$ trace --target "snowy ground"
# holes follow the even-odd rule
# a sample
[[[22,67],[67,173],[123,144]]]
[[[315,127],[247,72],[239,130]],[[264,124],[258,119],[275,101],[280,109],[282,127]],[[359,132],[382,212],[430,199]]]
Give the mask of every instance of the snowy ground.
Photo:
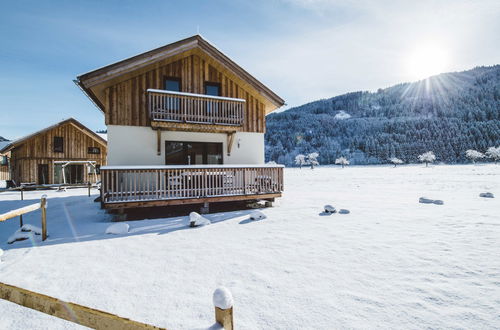
[[[365,167],[300,169],[285,169],[285,196],[272,208],[263,210],[268,219],[254,222],[248,220],[249,210],[208,215],[213,225],[196,228],[187,228],[187,217],[129,222],[131,234],[119,236],[104,235],[110,218],[88,197],[85,189],[49,193],[48,228],[50,237],[45,243],[27,241],[6,245],[7,238],[18,228],[17,218],[0,224],[0,248],[5,250],[0,267],[0,281],[170,329],[206,329],[214,324],[212,293],[220,285],[226,286],[232,291],[235,303],[235,324],[238,329],[272,329],[393,328],[500,329],[500,165],[442,166]],[[0,329],[55,329],[78,328],[71,324],[0,300]],[[19,201],[19,193],[0,193],[0,213],[37,201],[43,192],[28,192],[24,202]],[[324,203],[351,210],[350,214],[320,215]],[[419,204],[419,197],[444,200],[444,205]],[[39,226],[40,214],[25,216],[25,222]],[[480,198],[478,194],[487,191],[494,193],[495,199]]]

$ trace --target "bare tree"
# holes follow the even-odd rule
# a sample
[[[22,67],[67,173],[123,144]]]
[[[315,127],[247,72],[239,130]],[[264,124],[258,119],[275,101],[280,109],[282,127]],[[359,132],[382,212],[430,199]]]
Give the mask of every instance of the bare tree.
[[[500,158],[500,146],[496,147],[489,147],[485,153],[487,157],[493,159],[495,163],[496,164]]]
[[[301,169],[302,167],[302,166],[306,164],[306,156],[302,154],[297,154],[299,155],[296,155],[295,159],[295,163],[297,166],[298,164]]]
[[[419,161],[421,162],[425,162],[427,168],[429,162],[430,163],[431,163],[436,160],[436,157],[432,151],[428,151],[418,156]]]
[[[400,159],[395,157],[394,157],[389,160],[394,166],[395,168],[398,165],[405,163]]]
[[[474,163],[479,159],[484,158],[485,156],[484,154],[480,152],[475,150],[470,149],[465,152],[467,158],[468,158]]]
[[[314,152],[307,155],[307,160],[308,164],[311,166],[311,169],[314,169],[314,165],[315,166],[319,165],[319,161],[316,159],[319,157],[319,153],[315,152]]]
[[[343,169],[345,165],[349,165],[350,164],[349,160],[348,160],[344,157],[340,157],[335,160],[335,164],[338,164],[342,166]]]

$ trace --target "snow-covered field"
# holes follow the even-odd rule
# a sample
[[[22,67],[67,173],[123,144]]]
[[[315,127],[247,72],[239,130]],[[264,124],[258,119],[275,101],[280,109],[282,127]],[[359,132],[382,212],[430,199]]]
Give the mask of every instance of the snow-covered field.
[[[207,215],[212,225],[189,229],[187,217],[128,222],[131,233],[123,235],[105,235],[110,219],[86,194],[84,189],[49,193],[48,225],[49,239],[42,244],[38,235],[34,240],[6,244],[7,239],[19,227],[17,218],[0,224],[0,246],[4,251],[0,265],[0,281],[120,315],[171,329],[206,329],[214,324],[212,293],[220,285],[228,287],[234,296],[235,324],[238,329],[295,329],[372,328],[417,329],[424,328],[457,329],[500,329],[500,165],[492,165],[372,167],[285,169],[285,195],[272,208],[264,209],[267,219],[249,222],[250,210]],[[64,329],[78,326],[0,300],[0,329]],[[24,202],[19,201],[19,193],[0,193],[0,213],[37,201],[43,192],[26,192]],[[350,210],[350,214],[321,215],[324,204]],[[445,205],[419,204],[420,197],[443,200]],[[40,226],[40,213],[25,216],[25,222]],[[497,198],[480,198],[482,192],[493,192]]]

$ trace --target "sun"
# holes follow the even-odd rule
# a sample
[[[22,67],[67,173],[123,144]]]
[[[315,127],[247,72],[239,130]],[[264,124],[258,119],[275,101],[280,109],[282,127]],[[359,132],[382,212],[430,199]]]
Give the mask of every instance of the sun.
[[[448,57],[444,49],[438,45],[434,44],[425,44],[420,46],[411,52],[408,58],[408,71],[414,79],[424,79],[430,76],[445,72],[448,64]]]

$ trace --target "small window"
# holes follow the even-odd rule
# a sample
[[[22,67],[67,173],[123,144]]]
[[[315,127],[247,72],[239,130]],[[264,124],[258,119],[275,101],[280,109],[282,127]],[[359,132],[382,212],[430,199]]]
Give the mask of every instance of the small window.
[[[180,92],[181,90],[181,80],[178,78],[165,78],[164,83],[164,89],[170,91]]]
[[[205,93],[206,95],[217,96],[221,96],[220,89],[221,91],[220,85],[219,83],[205,82]]]
[[[64,152],[64,142],[63,137],[55,136],[53,140],[53,151],[56,152]]]
[[[9,157],[5,156],[0,155],[0,165],[8,165],[8,158]]]
[[[88,154],[100,154],[100,148],[98,147],[88,147]]]

